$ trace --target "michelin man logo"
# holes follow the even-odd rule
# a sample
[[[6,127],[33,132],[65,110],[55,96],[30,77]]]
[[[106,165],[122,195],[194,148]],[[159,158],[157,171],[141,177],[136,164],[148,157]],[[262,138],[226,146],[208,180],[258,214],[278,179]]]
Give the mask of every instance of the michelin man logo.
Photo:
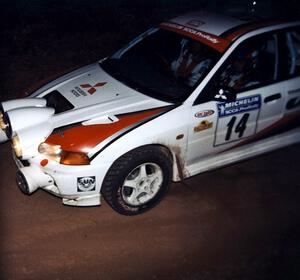
[[[95,176],[91,176],[89,177],[78,177],[77,180],[77,188],[78,192],[94,191],[96,187],[96,180]]]

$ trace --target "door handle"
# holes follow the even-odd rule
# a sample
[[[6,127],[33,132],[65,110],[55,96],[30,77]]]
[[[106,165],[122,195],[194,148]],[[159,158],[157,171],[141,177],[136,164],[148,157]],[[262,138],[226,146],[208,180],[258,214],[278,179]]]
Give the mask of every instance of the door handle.
[[[271,95],[267,97],[264,99],[264,103],[267,103],[280,99],[282,95],[280,93],[276,93],[276,94]]]

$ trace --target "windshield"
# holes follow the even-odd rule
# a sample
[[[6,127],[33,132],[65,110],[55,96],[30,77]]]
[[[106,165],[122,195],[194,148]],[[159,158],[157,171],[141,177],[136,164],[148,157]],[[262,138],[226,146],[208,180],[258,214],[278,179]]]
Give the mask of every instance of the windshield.
[[[195,88],[203,79],[210,69],[214,66],[220,55],[217,51],[209,47],[202,43],[183,36],[174,32],[161,29],[157,29],[149,32],[148,36],[143,36],[134,41],[109,58],[101,62],[103,69],[118,80],[142,93],[163,101],[172,102],[182,102],[190,95]]]

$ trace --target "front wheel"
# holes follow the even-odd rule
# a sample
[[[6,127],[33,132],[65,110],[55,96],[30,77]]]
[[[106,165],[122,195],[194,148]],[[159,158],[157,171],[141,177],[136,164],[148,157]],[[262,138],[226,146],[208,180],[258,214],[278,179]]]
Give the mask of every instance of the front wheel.
[[[137,215],[150,209],[156,205],[163,197],[166,194],[170,184],[172,172],[172,167],[169,153],[165,148],[152,146],[144,146],[136,149],[125,154],[113,163],[106,176],[102,188],[102,193],[105,199],[110,205],[114,209],[119,213],[125,215]]]

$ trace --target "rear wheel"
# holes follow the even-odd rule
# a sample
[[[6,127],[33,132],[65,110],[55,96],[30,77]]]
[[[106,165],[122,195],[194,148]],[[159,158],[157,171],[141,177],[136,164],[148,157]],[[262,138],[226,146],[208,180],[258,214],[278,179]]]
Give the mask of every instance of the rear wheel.
[[[169,153],[165,148],[152,146],[146,146],[144,147],[140,147],[125,154],[113,163],[106,176],[102,188],[102,193],[105,199],[110,205],[114,209],[120,214],[129,215],[137,215],[150,209],[156,205],[163,197],[166,194],[170,184],[172,172],[172,167]]]

